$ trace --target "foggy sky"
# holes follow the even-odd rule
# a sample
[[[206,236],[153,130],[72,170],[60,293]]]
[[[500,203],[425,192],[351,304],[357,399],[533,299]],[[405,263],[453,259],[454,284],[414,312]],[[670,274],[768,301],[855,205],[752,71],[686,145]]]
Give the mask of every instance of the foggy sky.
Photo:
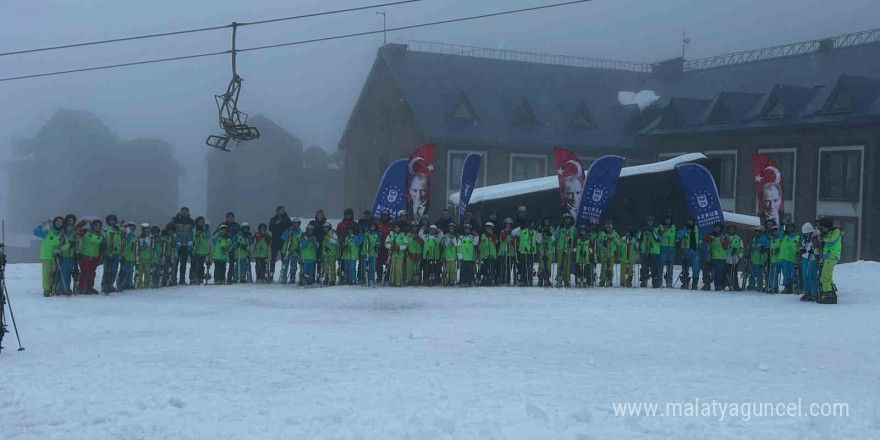
[[[580,56],[651,62],[680,56],[682,30],[691,38],[686,58],[696,58],[865,30],[878,26],[880,2],[871,0],[597,0],[587,3],[534,12],[390,33],[389,42],[406,42],[410,39]],[[213,95],[224,91],[231,77],[229,56],[207,58],[0,83],[0,114],[5,133],[0,142],[0,159],[7,156],[11,138],[30,138],[60,107],[92,111],[124,140],[152,137],[170,141],[187,173],[180,183],[180,201],[201,214],[205,204],[204,154],[220,154],[203,145],[207,135],[219,133]],[[306,146],[315,145],[334,150],[383,39],[378,35],[239,54],[238,69],[244,81],[239,108],[251,115],[264,114],[301,139]],[[112,0],[85,0],[58,2],[43,0],[12,0],[0,2],[0,52],[264,19],[373,4],[384,0],[252,0],[248,1],[204,0],[135,2]],[[218,31],[0,58],[0,76],[4,77],[230,49],[230,31]],[[242,48],[381,28],[381,17],[371,10],[347,14],[239,28],[238,47]],[[393,27],[558,2],[554,0],[426,0],[420,3],[385,8],[389,27]],[[0,216],[5,216],[6,176],[0,192]]]

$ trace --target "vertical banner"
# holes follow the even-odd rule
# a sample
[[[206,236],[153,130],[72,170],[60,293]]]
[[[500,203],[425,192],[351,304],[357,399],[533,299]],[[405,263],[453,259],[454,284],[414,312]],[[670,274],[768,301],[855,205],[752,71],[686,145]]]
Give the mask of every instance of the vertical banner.
[[[584,186],[584,180],[585,178],[581,162],[577,156],[569,150],[558,147],[554,148],[556,171],[558,180],[561,204],[566,207],[572,216],[576,216],[578,203]]]
[[[458,211],[458,222],[460,223],[464,218],[467,207],[474,189],[480,168],[482,155],[470,152],[466,157],[463,163],[461,174]]]
[[[784,218],[784,200],[783,183],[781,173],[776,163],[770,158],[761,154],[753,154],[752,157],[758,217],[761,219],[762,225],[769,219],[773,219],[779,227],[781,225],[780,221]]]
[[[625,161],[621,156],[608,155],[598,158],[591,166],[588,171],[578,205],[577,213],[575,217],[577,226],[588,225],[591,219],[599,219],[607,208],[608,204],[616,189],[616,184]]]
[[[374,200],[372,211],[373,217],[378,219],[383,210],[387,210],[390,212],[392,219],[397,220],[398,212],[406,208],[406,199],[405,195],[407,180],[407,166],[408,160],[403,158],[395,161],[387,168],[383,176]]]
[[[722,207],[715,182],[710,172],[701,165],[693,163],[685,163],[676,166],[676,170],[679,175],[689,212],[694,217],[701,236],[712,234],[714,224],[724,222]]]
[[[430,190],[434,167],[434,160],[435,144],[427,144],[416,150],[411,156],[408,163],[407,174],[407,209],[414,221],[418,222],[422,216],[426,215],[429,207]]]

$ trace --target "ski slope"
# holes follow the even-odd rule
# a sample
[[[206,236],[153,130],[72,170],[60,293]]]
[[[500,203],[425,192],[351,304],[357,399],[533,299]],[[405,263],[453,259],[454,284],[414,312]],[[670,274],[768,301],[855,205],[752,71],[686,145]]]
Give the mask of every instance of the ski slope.
[[[15,264],[7,267],[8,287],[25,350],[17,353],[14,334],[8,334],[0,360],[0,439],[630,439],[880,439],[880,263],[863,262],[838,266],[839,306],[800,303],[796,296],[644,289],[558,290],[505,288],[435,289],[298,288],[286,286],[215,286],[181,287],[95,296],[43,298],[39,291],[39,265]],[[734,402],[847,402],[848,417],[761,417],[744,418],[615,416],[614,402],[688,402],[695,399]]]

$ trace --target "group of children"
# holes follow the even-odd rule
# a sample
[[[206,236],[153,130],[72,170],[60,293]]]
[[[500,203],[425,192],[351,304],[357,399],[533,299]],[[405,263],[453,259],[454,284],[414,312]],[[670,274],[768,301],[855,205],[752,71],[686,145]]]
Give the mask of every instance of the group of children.
[[[576,227],[572,216],[566,212],[561,226],[553,226],[548,216],[540,224],[527,218],[522,206],[515,219],[507,218],[499,223],[493,214],[479,232],[471,215],[460,226],[444,217],[441,228],[425,219],[409,223],[403,210],[394,221],[386,210],[377,220],[367,216],[356,224],[346,210],[345,228],[334,229],[328,221],[312,222],[303,229],[301,220],[294,218],[281,236],[279,283],[286,284],[425,286],[490,286],[505,285],[555,287],[633,287],[636,273],[639,287],[677,287],[696,290],[702,272],[704,290],[746,289],[778,293],[781,279],[782,293],[794,293],[796,287],[804,293],[803,301],[837,302],[830,273],[840,256],[841,233],[828,218],[819,221],[819,231],[806,224],[798,235],[789,223],[779,231],[772,221],[756,232],[747,249],[732,224],[724,234],[720,222],[709,235],[701,236],[692,217],[678,230],[668,215],[659,226],[650,215],[642,228],[617,233],[611,220]],[[45,222],[33,231],[43,239],[40,256],[43,266],[43,295],[99,293],[94,287],[97,266],[104,265],[101,289],[104,293],[140,288],[155,288],[185,283],[177,278],[181,242],[186,244],[191,267],[189,283],[202,284],[213,280],[214,284],[267,283],[275,281],[272,240],[266,224],[260,223],[253,234],[247,222],[232,228],[222,223],[213,233],[202,217],[198,217],[189,237],[177,237],[173,223],[163,228],[155,225],[118,222],[115,216],[77,223],[74,215]],[[678,279],[673,279],[674,264],[682,266]],[[742,281],[739,274],[742,262],[746,268]]]

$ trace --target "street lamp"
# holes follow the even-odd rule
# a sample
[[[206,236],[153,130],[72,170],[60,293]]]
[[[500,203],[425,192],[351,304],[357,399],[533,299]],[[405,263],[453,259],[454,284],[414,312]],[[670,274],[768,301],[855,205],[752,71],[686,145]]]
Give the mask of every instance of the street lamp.
[[[386,13],[381,11],[376,11],[375,14],[384,16],[383,17],[383,45],[387,45],[387,28],[386,17]]]

